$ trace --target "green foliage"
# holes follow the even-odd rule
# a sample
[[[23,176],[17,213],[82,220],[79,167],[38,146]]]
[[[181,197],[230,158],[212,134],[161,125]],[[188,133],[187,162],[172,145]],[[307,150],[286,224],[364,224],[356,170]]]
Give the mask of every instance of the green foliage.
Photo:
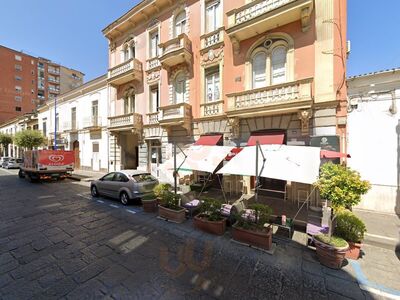
[[[215,199],[211,198],[206,198],[202,199],[203,203],[201,205],[200,209],[201,215],[206,217],[209,221],[219,221],[223,219],[222,215],[221,214],[221,202]]]
[[[162,198],[163,194],[166,192],[170,191],[171,187],[171,185],[167,183],[161,183],[157,185],[156,185],[153,190],[154,193],[157,198]]]
[[[157,199],[156,198],[156,197],[154,193],[148,193],[150,194],[146,194],[144,197],[143,196],[141,200],[144,201],[148,201]]]
[[[336,223],[335,234],[340,237],[350,242],[357,243],[361,242],[364,238],[364,234],[366,231],[366,227],[362,220],[360,219],[350,211],[344,210],[337,214],[336,219]]]
[[[255,204],[251,204],[248,208],[254,211],[253,217],[249,218],[246,214],[246,210],[243,210],[237,217],[238,222],[238,226],[249,230],[263,230],[264,228],[264,224],[270,222],[270,217],[272,213],[272,209],[268,206],[263,204],[257,203]]]
[[[5,155],[9,154],[7,153],[8,148],[7,148],[9,144],[11,144],[13,142],[13,138],[12,136],[8,134],[0,133],[0,145],[2,145],[5,150],[6,154],[5,152]]]
[[[361,195],[365,194],[370,188],[370,184],[368,181],[362,180],[359,173],[343,165],[334,164],[330,162],[323,165],[321,169],[320,177],[316,184],[320,192],[321,198],[323,198],[331,201],[332,208],[336,210],[340,208],[350,208],[359,203],[361,199]]]
[[[38,147],[44,144],[45,140],[45,139],[41,132],[36,130],[26,130],[16,133],[16,134],[14,138],[15,144],[20,147],[30,149],[30,150],[36,147]]]
[[[182,208],[180,205],[180,196],[173,193],[167,190],[162,193],[161,200],[161,204],[163,207],[175,210],[181,210]]]
[[[13,142],[13,140],[12,136],[8,134],[0,133],[0,144],[4,146],[5,147],[6,147]]]
[[[343,238],[335,236],[330,237],[329,235],[323,234],[319,234],[321,235],[316,235],[315,238],[319,241],[325,244],[332,246],[336,248],[341,248],[348,247],[348,243]]]

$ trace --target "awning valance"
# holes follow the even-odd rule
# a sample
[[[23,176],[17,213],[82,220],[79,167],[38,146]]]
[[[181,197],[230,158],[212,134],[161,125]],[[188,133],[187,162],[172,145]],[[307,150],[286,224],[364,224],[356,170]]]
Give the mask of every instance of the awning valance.
[[[345,153],[339,152],[328,150],[321,150],[320,153],[320,157],[323,158],[331,159],[338,158],[343,158],[348,157],[346,158],[351,158],[351,156],[350,155]]]
[[[260,145],[276,144],[280,145],[284,143],[284,135],[283,133],[265,134],[253,133],[249,138],[248,143],[247,141],[247,146],[255,146],[257,141],[258,141]]]
[[[212,146],[217,145],[220,140],[222,140],[223,135],[202,135],[204,136],[200,136],[200,138],[193,144],[195,145],[199,145]]]
[[[295,146],[279,145],[261,145],[260,148],[266,159],[265,164],[260,152],[258,156],[258,168],[260,176],[263,177],[283,180],[309,184],[313,184],[318,179],[320,162],[320,147]],[[216,173],[225,174],[230,174],[248,176],[256,176],[256,146],[245,147],[245,148],[235,156],[222,168]]]

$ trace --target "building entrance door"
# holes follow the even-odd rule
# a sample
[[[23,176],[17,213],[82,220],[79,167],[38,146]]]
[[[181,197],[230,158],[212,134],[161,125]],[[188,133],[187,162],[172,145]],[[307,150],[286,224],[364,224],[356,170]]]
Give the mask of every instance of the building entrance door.
[[[79,140],[78,142],[77,140],[73,142],[73,148],[75,159],[75,169],[80,169],[80,155],[79,144]]]
[[[152,175],[157,177],[159,179],[160,175],[159,167],[162,162],[162,158],[161,143],[158,141],[151,141],[150,144],[149,158],[150,166],[150,171]]]

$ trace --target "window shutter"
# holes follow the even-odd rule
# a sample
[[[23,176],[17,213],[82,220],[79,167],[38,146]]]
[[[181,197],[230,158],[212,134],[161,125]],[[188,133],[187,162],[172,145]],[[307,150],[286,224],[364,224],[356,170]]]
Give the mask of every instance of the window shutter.
[[[271,60],[271,65],[272,71],[271,69],[272,77],[272,84],[278,84],[282,83],[286,81],[286,49],[283,47],[278,47],[273,50]]]
[[[266,86],[266,55],[264,52],[260,52],[254,56],[252,63],[253,89],[264,87]]]

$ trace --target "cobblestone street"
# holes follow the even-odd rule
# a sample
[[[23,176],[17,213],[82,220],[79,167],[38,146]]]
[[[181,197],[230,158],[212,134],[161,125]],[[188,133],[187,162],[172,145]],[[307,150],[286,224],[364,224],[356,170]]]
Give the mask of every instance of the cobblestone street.
[[[222,237],[215,237],[193,229],[189,220],[183,226],[159,220],[152,214],[144,214],[138,206],[121,207],[118,203],[108,199],[92,200],[84,183],[78,183],[69,181],[33,184],[20,179],[9,171],[0,171],[0,299],[43,299],[47,298],[88,299],[214,299],[371,299],[371,295],[361,290],[348,264],[342,271],[331,270],[319,265],[314,252],[295,242],[279,242],[273,256],[230,242],[229,232]]]

